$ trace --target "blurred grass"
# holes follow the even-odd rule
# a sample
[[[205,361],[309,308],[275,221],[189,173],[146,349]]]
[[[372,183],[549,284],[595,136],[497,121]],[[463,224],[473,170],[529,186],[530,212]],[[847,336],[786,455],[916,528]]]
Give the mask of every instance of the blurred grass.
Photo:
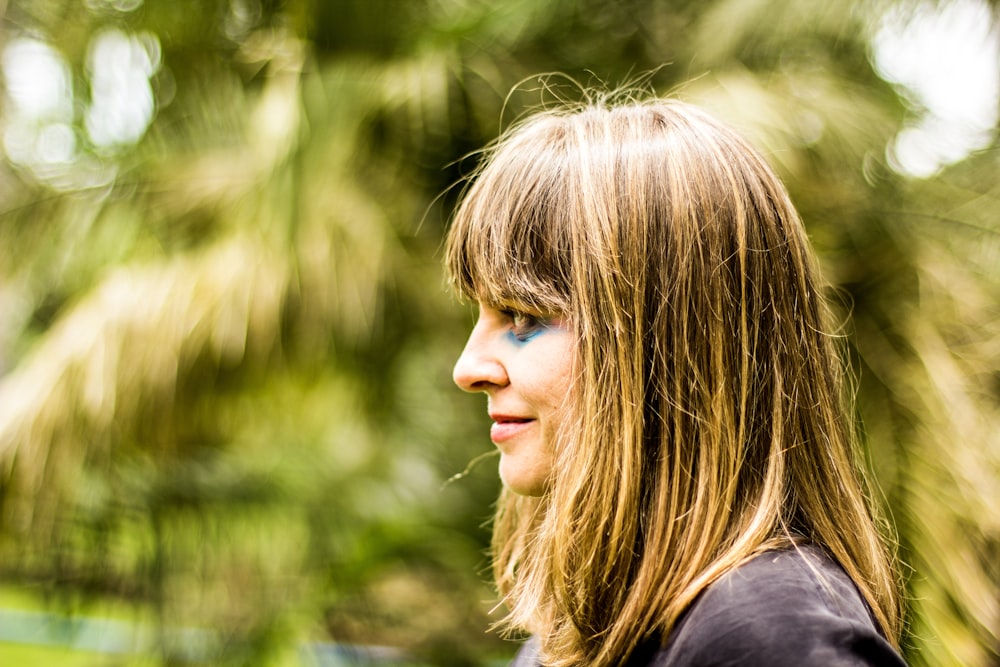
[[[76,651],[43,647],[0,644],[0,659],[4,664],[19,665],[31,665],[37,667],[93,667],[100,665],[118,664],[122,667],[146,667],[155,663],[151,661],[134,660],[122,661],[109,661],[106,656],[102,656]]]

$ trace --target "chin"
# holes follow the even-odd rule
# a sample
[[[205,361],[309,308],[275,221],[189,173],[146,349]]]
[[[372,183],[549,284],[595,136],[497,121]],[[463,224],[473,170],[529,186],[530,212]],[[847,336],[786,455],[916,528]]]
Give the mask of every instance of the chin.
[[[519,495],[537,497],[544,495],[548,485],[546,476],[535,470],[523,470],[511,465],[507,462],[501,461],[500,468],[500,477],[505,487]]]

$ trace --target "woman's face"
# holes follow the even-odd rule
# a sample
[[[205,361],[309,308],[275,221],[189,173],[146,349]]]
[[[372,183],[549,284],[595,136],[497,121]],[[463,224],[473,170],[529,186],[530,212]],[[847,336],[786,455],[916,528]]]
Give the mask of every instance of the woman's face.
[[[544,492],[553,464],[555,435],[565,418],[565,406],[569,395],[575,347],[574,336],[559,319],[491,307],[480,304],[478,320],[462,354],[455,365],[453,377],[456,384],[465,391],[486,393],[488,400],[488,412],[493,421],[490,434],[501,454],[499,472],[504,484],[515,492],[524,495],[540,495]]]

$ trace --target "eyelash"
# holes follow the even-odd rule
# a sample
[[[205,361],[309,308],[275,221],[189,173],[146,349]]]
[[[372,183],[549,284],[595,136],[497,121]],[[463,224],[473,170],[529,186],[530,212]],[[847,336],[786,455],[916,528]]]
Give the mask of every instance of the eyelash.
[[[545,327],[546,321],[541,317],[514,310],[503,310],[502,312],[511,322],[511,334],[519,341],[524,342],[528,340]]]

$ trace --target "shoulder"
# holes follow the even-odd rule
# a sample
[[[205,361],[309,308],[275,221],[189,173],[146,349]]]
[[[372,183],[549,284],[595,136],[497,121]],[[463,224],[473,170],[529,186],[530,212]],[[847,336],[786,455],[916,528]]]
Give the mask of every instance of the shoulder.
[[[538,663],[538,641],[537,637],[531,637],[523,644],[514,659],[508,667],[537,667]]]
[[[904,665],[902,661],[879,632],[866,605],[851,580],[841,568],[818,547],[802,546],[762,554],[730,572],[708,587],[683,616],[665,645],[648,664],[663,667],[678,665],[765,665],[779,667],[786,665]]]

